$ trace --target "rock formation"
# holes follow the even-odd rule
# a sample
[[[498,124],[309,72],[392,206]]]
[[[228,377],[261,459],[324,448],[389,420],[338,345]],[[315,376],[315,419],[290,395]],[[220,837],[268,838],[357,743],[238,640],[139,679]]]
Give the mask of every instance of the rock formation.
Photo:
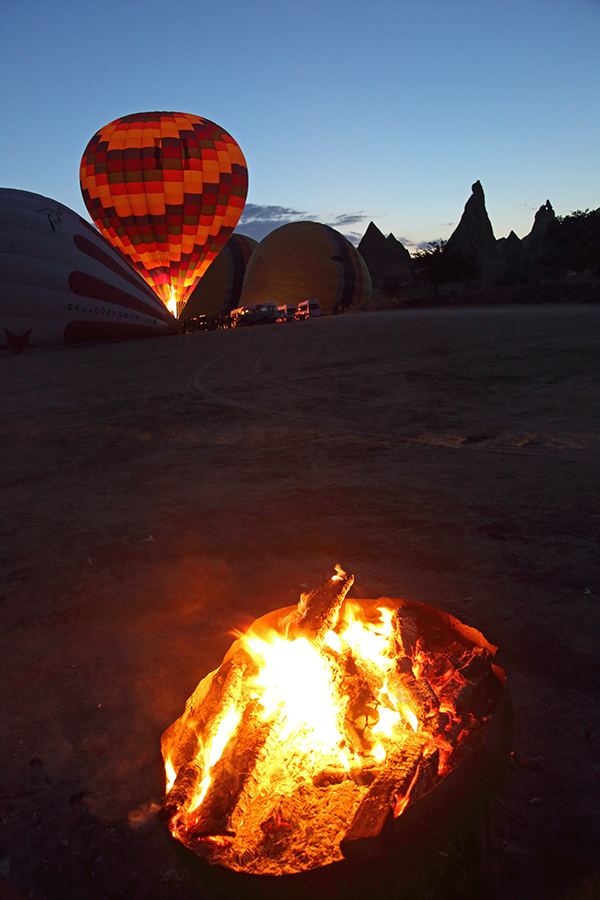
[[[386,238],[374,224],[370,224],[358,247],[371,273],[374,284],[388,297],[395,296],[402,305],[417,305],[437,301],[442,295],[447,302],[543,302],[555,302],[568,290],[578,288],[581,303],[581,285],[590,285],[586,297],[600,303],[600,210],[576,210],[565,216],[557,216],[549,199],[537,210],[531,232],[521,239],[512,230],[507,237],[496,240],[486,209],[484,192],[480,182],[476,181],[459,223],[448,241],[431,242],[429,247],[412,255],[391,235]]]
[[[368,267],[374,287],[386,291],[391,289],[395,291],[412,280],[410,271],[411,257],[409,251],[391,234],[386,238],[376,225],[371,221],[357,248]]]
[[[551,203],[548,199],[539,209],[535,215],[534,222],[531,232],[522,239],[522,247],[528,269],[538,269],[542,263],[545,253],[545,247],[547,240],[549,230],[556,224],[557,219]]]
[[[502,267],[492,226],[486,210],[484,192],[480,182],[476,181],[472,186],[472,194],[466,204],[459,224],[449,239],[445,248],[447,256],[464,265],[465,275],[470,268],[473,278],[491,282],[500,276]]]
[[[522,280],[525,276],[526,272],[524,263],[525,257],[521,240],[512,229],[507,238],[501,238],[497,240],[497,249],[499,258],[501,265],[501,276],[503,281],[510,282],[517,282]]]

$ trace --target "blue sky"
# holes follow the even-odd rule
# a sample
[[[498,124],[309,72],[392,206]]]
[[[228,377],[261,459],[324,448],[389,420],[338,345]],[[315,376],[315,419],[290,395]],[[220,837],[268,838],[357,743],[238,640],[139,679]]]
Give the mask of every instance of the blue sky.
[[[357,240],[371,220],[410,246],[451,235],[475,180],[481,180],[496,237],[505,236],[513,228],[520,237],[530,230],[535,210],[549,198],[558,214],[600,206],[600,0],[360,0],[168,0],[0,0],[0,186],[24,189],[50,196],[86,216],[78,181],[79,160],[89,139],[101,126],[126,113],[161,109],[191,112],[211,119],[233,134],[247,157],[250,181],[245,232],[259,236],[291,219],[308,218],[328,223]]]

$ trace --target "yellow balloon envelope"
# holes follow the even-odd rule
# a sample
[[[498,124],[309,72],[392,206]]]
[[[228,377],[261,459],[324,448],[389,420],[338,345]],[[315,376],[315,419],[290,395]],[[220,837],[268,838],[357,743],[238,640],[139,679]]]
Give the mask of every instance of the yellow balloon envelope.
[[[272,232],[263,239],[248,262],[240,301],[240,305],[272,301],[278,304],[297,304],[306,299],[318,299],[324,313],[330,313],[369,299],[372,291],[371,279],[366,264],[354,246],[340,233],[328,226],[319,223],[303,221],[284,225]]]

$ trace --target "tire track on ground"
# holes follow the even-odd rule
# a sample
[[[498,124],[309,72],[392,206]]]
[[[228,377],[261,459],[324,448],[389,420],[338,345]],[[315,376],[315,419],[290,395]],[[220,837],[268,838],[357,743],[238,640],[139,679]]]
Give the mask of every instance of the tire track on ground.
[[[513,434],[510,439],[503,428],[464,433],[443,431],[437,433],[428,426],[404,434],[389,426],[377,427],[373,421],[365,424],[329,414],[322,409],[313,415],[298,410],[293,402],[299,398],[322,401],[339,409],[346,404],[352,404],[366,410],[390,409],[389,398],[384,404],[369,398],[341,396],[335,392],[340,379],[337,374],[330,391],[311,390],[261,372],[261,362],[288,341],[285,334],[266,347],[256,347],[261,336],[257,334],[211,360],[192,373],[188,380],[188,389],[205,402],[293,423],[303,424],[336,433],[340,437],[357,437],[399,445],[466,450],[472,452],[511,454],[523,453],[537,454],[556,449],[556,440],[549,436],[543,442],[527,444],[528,436]],[[230,382],[231,396],[226,393],[225,379],[219,379],[218,369],[220,364],[235,355],[248,353],[252,354],[239,364],[244,374],[238,377],[237,385]],[[232,394],[241,384],[245,387],[254,386],[257,390],[257,400],[251,400]],[[387,353],[380,361],[384,370],[392,363]],[[565,450],[581,449],[572,445],[564,445]],[[354,413],[348,409],[347,416],[351,417]],[[340,366],[345,361],[339,356]]]

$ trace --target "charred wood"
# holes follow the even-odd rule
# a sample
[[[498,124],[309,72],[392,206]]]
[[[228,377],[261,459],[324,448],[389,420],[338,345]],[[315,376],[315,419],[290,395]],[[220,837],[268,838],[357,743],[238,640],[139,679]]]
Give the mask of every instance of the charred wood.
[[[167,797],[163,808],[159,811],[158,816],[159,820],[167,822],[188,803],[196,787],[203,775],[203,767],[201,762],[197,759],[194,759],[181,766],[178,773],[172,788]]]
[[[216,672],[211,685],[200,709],[196,712],[195,721],[205,747],[217,730],[222,720],[229,710],[234,707],[238,708],[248,702],[250,698],[247,685],[249,680],[253,678],[259,671],[258,665],[247,650],[239,646],[234,653],[228,658]]]
[[[206,686],[201,683],[188,702],[185,713],[164,734],[161,742],[164,747],[169,747],[169,755],[175,771],[195,757],[211,742],[225,716],[232,707],[243,709],[250,698],[248,684],[258,671],[258,665],[247,651],[238,645],[231,655],[227,656],[220,667],[214,674],[207,690],[200,690]]]
[[[327,787],[334,784],[339,784],[348,777],[348,771],[341,767],[328,766],[314,775],[312,780],[315,787]]]
[[[337,622],[341,606],[354,581],[354,576],[341,572],[319,588],[302,598],[290,623],[287,638],[291,640],[300,637],[304,637],[312,641],[321,642],[327,632],[333,628]]]
[[[394,796],[406,794],[417,773],[423,750],[423,741],[415,737],[409,737],[398,746],[391,748],[385,768],[379,767],[343,839],[342,850],[345,843],[379,834],[390,812]]]
[[[418,637],[418,629],[416,619],[414,615],[399,607],[394,613],[392,620],[393,637],[395,642],[398,657],[406,657],[412,661],[416,648]]]
[[[401,704],[402,696],[407,698],[411,706],[416,709],[421,720],[435,717],[439,710],[440,702],[434,690],[425,678],[416,678],[412,671],[407,672],[397,668],[395,673],[388,680],[388,687]]]
[[[210,771],[211,783],[200,807],[199,814],[190,831],[197,836],[224,834],[230,833],[230,819],[241,793],[254,770],[258,758],[262,752],[272,727],[271,721],[260,719],[260,712],[262,708],[257,700],[252,700],[247,706],[237,727],[227,745],[226,751]]]
[[[369,731],[379,720],[376,697],[373,689],[369,683],[366,672],[348,648],[341,653],[328,652],[322,651],[329,663],[333,682],[340,696],[345,698],[345,702],[341,704],[338,717],[338,727],[344,735],[349,746],[356,753],[363,755],[370,752],[375,743],[369,735]],[[382,686],[380,679],[375,690]]]

